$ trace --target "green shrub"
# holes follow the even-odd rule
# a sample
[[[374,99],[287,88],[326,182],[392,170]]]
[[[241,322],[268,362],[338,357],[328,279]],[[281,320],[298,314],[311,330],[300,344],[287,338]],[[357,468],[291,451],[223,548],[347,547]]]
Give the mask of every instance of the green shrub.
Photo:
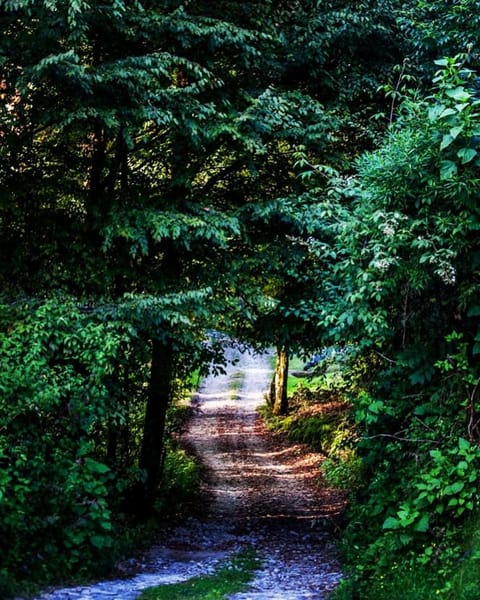
[[[190,455],[175,442],[171,440],[167,440],[163,475],[162,476],[161,492],[155,506],[156,510],[160,513],[177,512],[181,509],[183,505],[191,500],[198,494],[200,481],[200,467],[196,458]]]
[[[322,471],[325,481],[331,486],[343,490],[355,490],[361,484],[363,475],[363,463],[361,459],[351,447],[329,456],[322,462]]]

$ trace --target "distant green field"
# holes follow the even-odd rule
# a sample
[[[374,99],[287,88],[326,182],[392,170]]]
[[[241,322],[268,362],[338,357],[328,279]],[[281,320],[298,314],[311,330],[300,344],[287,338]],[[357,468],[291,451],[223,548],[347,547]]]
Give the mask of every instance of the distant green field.
[[[333,385],[340,380],[340,374],[338,368],[333,364],[326,364],[325,372],[317,376],[312,377],[308,376],[296,376],[292,373],[299,373],[303,372],[306,359],[294,355],[290,360],[289,365],[289,374],[287,390],[288,396],[290,397],[296,392],[299,387],[304,387],[310,390],[314,390],[320,387],[327,387]]]

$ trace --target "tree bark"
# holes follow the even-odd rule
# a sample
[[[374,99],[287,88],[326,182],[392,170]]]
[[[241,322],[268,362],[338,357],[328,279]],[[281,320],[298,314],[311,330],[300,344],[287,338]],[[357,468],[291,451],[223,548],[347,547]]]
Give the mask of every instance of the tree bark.
[[[288,411],[287,382],[288,384],[288,370],[289,360],[288,353],[285,347],[277,348],[276,368],[275,366],[274,385],[273,414],[278,415],[285,415]]]
[[[167,409],[172,397],[172,386],[174,371],[174,352],[170,343],[163,343],[157,340],[152,341],[152,351],[151,372],[149,390],[147,401],[143,434],[139,465],[146,472],[145,493],[145,499],[150,506],[153,502],[155,494],[161,479],[164,454],[164,438]]]
[[[271,381],[268,397],[267,395],[267,397],[269,406],[270,406],[273,411],[273,409],[275,402],[275,397],[276,381],[275,372],[274,374]]]

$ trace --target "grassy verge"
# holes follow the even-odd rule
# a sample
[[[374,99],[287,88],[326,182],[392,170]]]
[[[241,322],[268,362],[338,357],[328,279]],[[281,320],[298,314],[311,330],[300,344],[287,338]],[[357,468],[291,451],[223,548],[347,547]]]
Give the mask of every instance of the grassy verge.
[[[328,387],[319,377],[317,382],[313,383],[306,381],[291,394],[289,394],[289,411],[287,415],[279,416],[273,415],[269,406],[262,407],[261,411],[270,429],[286,436],[289,440],[308,444],[312,449],[328,455],[333,448],[339,448],[341,444],[345,447],[345,441],[353,435],[352,426],[349,417],[350,405],[339,392]]]
[[[212,575],[195,577],[184,582],[151,588],[142,593],[139,600],[222,600],[227,596],[234,593],[245,591],[248,587],[248,583],[252,580],[255,570],[259,568],[260,562],[254,550],[247,550],[236,555],[221,567]]]

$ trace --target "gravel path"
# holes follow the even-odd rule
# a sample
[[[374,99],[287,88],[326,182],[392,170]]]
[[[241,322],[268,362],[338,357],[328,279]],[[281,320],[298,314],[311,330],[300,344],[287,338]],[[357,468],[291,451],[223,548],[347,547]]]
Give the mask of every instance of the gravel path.
[[[161,542],[151,548],[142,558],[124,562],[121,566],[127,572],[137,572],[135,577],[56,591],[40,596],[38,600],[89,600],[112,599],[135,600],[142,589],[163,583],[177,582],[199,574],[211,573],[230,554],[246,547],[255,547],[263,564],[247,592],[233,595],[229,600],[323,600],[339,581],[341,575],[328,531],[332,521],[342,508],[342,499],[319,484],[319,457],[296,445],[281,444],[266,431],[256,411],[262,403],[271,378],[270,359],[268,355],[257,355],[229,350],[229,358],[239,361],[228,366],[226,374],[208,377],[194,400],[198,409],[186,436],[186,442],[204,462],[207,471],[203,485],[204,497],[211,499],[200,518],[190,518],[182,525],[163,532]]]

